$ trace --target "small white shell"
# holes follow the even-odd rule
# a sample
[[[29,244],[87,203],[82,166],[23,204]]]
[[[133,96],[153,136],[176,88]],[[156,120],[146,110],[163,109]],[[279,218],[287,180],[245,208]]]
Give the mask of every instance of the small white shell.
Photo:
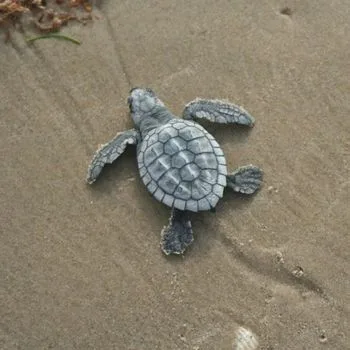
[[[233,350],[253,350],[257,349],[259,344],[257,338],[250,330],[243,327],[239,327],[236,332],[235,336],[235,340],[233,344]]]

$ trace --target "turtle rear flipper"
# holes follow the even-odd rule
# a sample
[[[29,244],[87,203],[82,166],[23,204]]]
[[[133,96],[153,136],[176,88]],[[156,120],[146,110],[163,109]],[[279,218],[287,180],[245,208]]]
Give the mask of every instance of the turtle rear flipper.
[[[168,226],[164,227],[161,234],[161,247],[163,251],[166,255],[175,254],[182,254],[186,249],[193,241],[193,235],[192,226],[189,218],[189,214],[187,211],[183,211],[173,208],[172,211]]]
[[[247,194],[252,194],[260,188],[262,182],[263,174],[262,170],[258,167],[251,165],[243,166],[234,171],[231,175],[227,175],[227,186],[234,190],[236,192]]]
[[[137,144],[140,137],[140,133],[135,129],[132,129],[119,133],[111,140],[107,143],[102,145],[96,152],[90,164],[88,169],[86,181],[90,184],[96,181],[97,178],[100,174],[105,164],[110,164],[116,160],[125,150],[128,144]]]
[[[209,121],[224,124],[232,124],[230,123],[254,127],[255,119],[246,111],[243,108],[231,103],[223,101],[217,100],[196,99],[187,104],[183,112],[183,118],[188,120],[197,119],[205,119]]]

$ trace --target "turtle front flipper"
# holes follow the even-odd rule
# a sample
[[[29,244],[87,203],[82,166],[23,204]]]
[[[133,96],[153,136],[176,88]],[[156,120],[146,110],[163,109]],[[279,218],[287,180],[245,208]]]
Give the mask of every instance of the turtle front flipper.
[[[186,211],[179,210],[173,207],[169,221],[169,225],[165,227],[162,231],[161,236],[161,247],[163,251],[166,255],[175,254],[182,254],[186,249],[193,241],[193,234],[191,222],[189,218],[189,213]]]
[[[107,143],[102,145],[96,152],[88,168],[87,177],[86,181],[90,184],[96,181],[97,178],[101,172],[105,164],[109,164],[115,161],[125,150],[128,144],[137,144],[140,139],[140,133],[135,129],[132,129],[119,133],[111,140]]]
[[[183,118],[188,120],[199,119],[204,119],[208,120],[212,122],[224,124],[232,124],[230,123],[254,127],[255,119],[246,111],[243,108],[231,103],[223,101],[218,100],[214,100],[198,99],[200,98],[194,100],[187,104],[183,112]]]
[[[227,187],[229,187],[235,191],[240,193],[247,194],[252,194],[260,188],[262,182],[263,174],[262,170],[256,166],[250,165],[246,165],[248,166],[243,166],[234,171],[233,173],[227,176]]]

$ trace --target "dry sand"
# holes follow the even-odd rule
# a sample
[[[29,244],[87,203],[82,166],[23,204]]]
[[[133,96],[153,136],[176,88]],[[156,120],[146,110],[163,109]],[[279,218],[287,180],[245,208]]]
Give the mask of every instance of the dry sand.
[[[349,167],[350,103],[350,3],[345,0],[288,1],[292,15],[279,13],[287,3],[275,0],[139,1],[99,1],[94,13],[101,17],[87,26],[71,25],[63,31],[83,41],[81,46],[62,41],[46,40],[28,46],[24,40],[25,33],[15,33],[11,44],[1,44],[0,97],[1,210],[0,287],[0,349],[231,349],[237,328],[246,326],[259,338],[260,349],[350,349]],[[256,117],[257,125],[249,134],[242,129],[212,125],[208,127],[222,145],[230,168],[249,163],[261,166],[265,172],[264,188],[252,199],[239,198],[228,191],[217,208],[217,214],[205,213],[194,216],[195,243],[183,258],[163,256],[159,248],[160,230],[168,222],[169,210],[150,197],[138,178],[134,149],[128,150],[117,163],[105,169],[102,178],[91,188],[84,181],[88,163],[97,146],[132,125],[125,102],[130,86],[151,86],[175,113],[180,114],[184,104],[196,97],[225,98],[242,105]]]

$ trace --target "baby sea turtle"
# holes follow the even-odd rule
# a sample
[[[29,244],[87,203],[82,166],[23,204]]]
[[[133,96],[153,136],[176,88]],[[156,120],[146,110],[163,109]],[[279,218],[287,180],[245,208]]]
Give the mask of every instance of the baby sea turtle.
[[[172,208],[168,226],[164,227],[161,234],[161,247],[165,254],[182,254],[186,248],[193,240],[193,233],[190,218],[190,212],[213,210],[219,200],[223,196],[224,188],[228,187],[239,193],[251,194],[260,188],[262,180],[262,172],[258,167],[251,165],[244,166],[239,168],[231,174],[227,174],[226,161],[223,151],[213,136],[193,120],[204,119],[214,122],[227,124],[231,123],[254,127],[254,118],[243,109],[233,104],[218,100],[197,99],[187,104],[183,112],[183,119],[179,119],[173,115],[151,89],[135,88],[130,91],[130,95],[127,100],[135,128],[119,133],[110,141],[99,148],[95,154],[88,169],[87,181],[90,185],[96,180],[105,164],[114,162],[124,151],[129,143],[137,146],[137,160],[140,175],[144,184],[155,199]]]

